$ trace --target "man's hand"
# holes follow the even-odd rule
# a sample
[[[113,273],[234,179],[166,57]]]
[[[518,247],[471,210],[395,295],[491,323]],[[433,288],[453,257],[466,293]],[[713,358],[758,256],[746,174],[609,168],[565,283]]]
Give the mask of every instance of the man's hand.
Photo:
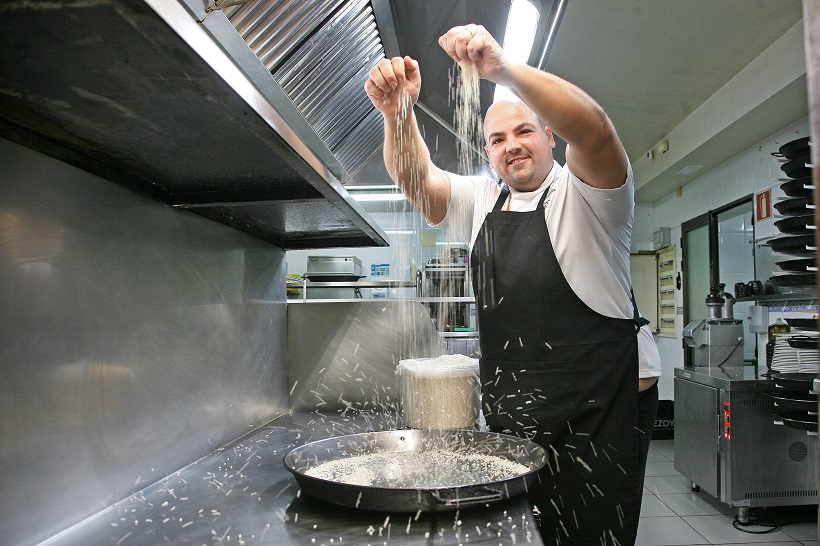
[[[386,117],[395,118],[400,116],[405,117],[418,99],[421,83],[421,79],[418,62],[408,56],[389,59],[383,59],[369,71],[369,77],[364,86],[365,90],[374,106]]]
[[[496,83],[501,83],[507,71],[507,62],[502,48],[485,28],[480,25],[470,24],[454,27],[439,38],[439,44],[457,63],[472,62],[476,65],[480,77],[487,79]]]

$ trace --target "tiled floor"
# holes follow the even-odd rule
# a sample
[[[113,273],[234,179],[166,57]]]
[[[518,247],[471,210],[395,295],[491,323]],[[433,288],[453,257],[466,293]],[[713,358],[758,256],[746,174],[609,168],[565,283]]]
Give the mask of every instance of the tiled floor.
[[[791,514],[797,513],[808,521],[786,525],[774,532],[763,534],[751,534],[733,528],[736,511],[702,491],[696,493],[692,491],[690,481],[674,469],[674,457],[673,440],[652,440],[647,465],[641,514],[636,546],[753,544],[775,546],[818,546],[816,507],[794,507],[786,510],[783,521]],[[748,526],[749,530],[762,531],[768,527]]]

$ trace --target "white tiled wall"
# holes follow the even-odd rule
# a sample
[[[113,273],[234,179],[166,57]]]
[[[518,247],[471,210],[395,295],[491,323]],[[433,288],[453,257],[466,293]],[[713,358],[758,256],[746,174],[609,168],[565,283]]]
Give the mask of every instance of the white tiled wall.
[[[633,230],[633,251],[644,237],[660,227],[671,227],[671,242],[677,246],[679,264],[681,257],[680,251],[681,223],[739,199],[773,187],[773,197],[780,195],[778,178],[783,176],[779,162],[770,154],[787,142],[811,134],[808,117],[791,124],[683,187],[681,198],[674,192],[655,203],[651,214],[643,210],[646,206],[636,206],[635,223]],[[657,340],[663,363],[663,374],[659,383],[661,399],[673,399],[673,369],[683,365],[682,339],[679,335],[675,337],[661,337]],[[775,233],[774,218],[755,225],[755,239]],[[683,304],[682,295],[678,291],[677,306],[682,309]],[[678,315],[678,333],[682,327],[682,316]],[[646,224],[653,221],[651,230]]]

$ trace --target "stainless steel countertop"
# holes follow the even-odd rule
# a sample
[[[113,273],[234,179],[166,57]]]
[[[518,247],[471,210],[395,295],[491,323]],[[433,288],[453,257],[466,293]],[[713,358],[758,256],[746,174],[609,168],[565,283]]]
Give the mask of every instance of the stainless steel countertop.
[[[328,437],[390,428],[395,419],[382,415],[328,416],[301,413],[283,417],[152,485],[59,535],[47,543],[65,545],[110,544],[121,546],[167,543],[196,545],[222,543],[233,544],[307,545],[384,544],[502,544],[543,544],[525,495],[480,507],[451,512],[432,512],[420,514],[369,512],[336,506],[301,495],[295,480],[282,464],[283,456],[295,446]]]
[[[770,389],[774,387],[773,381],[766,376],[768,369],[764,366],[726,366],[722,367],[692,366],[688,366],[681,368],[674,368],[674,377],[684,379],[730,391],[749,390],[756,390],[763,388]]]

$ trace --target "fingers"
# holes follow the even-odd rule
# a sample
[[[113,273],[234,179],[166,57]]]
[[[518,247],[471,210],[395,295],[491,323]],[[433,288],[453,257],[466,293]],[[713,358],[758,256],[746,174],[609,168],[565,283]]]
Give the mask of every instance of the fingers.
[[[481,52],[488,43],[486,39],[489,35],[484,27],[480,25],[469,24],[467,25],[454,27],[439,38],[439,44],[452,58],[458,62],[466,60],[477,60],[480,56]]]
[[[382,99],[389,93],[401,85],[403,85],[408,77],[414,77],[418,78],[418,63],[409,57],[395,57],[391,59],[382,59],[377,65],[370,69],[368,79],[365,83],[365,89],[368,94],[377,99]],[[407,72],[415,72],[411,76]]]

